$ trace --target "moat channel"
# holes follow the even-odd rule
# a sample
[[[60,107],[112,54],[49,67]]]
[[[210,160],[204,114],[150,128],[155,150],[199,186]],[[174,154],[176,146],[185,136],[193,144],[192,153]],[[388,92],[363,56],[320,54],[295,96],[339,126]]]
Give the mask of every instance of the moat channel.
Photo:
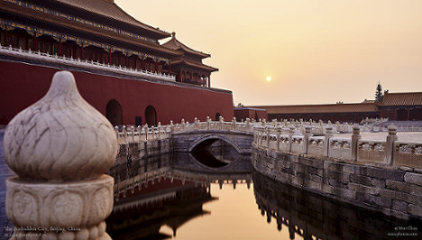
[[[187,153],[178,153],[141,159],[128,159],[126,163],[114,166],[109,172],[118,183],[132,178],[132,183],[123,189],[117,189],[115,196],[115,206],[112,214],[107,220],[107,230],[114,239],[179,239],[183,240],[196,239],[398,239],[419,239],[422,235],[422,221],[414,219],[406,221],[384,216],[383,214],[336,201],[277,182],[259,173],[255,172],[251,164],[249,155],[238,155],[228,146],[216,146],[208,152],[202,151],[191,154]]]

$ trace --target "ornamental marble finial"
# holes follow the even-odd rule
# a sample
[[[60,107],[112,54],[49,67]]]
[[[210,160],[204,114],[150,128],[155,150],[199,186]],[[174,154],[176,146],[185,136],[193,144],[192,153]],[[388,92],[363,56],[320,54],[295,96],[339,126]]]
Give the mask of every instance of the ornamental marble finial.
[[[77,89],[73,75],[68,70],[55,73],[50,89],[44,97],[15,116],[8,125],[4,137],[4,151],[7,164],[19,177],[46,180],[64,180],[68,179],[77,180],[98,177],[109,169],[114,162],[117,151],[116,136],[113,128],[108,120],[82,98]]]
[[[109,121],[83,99],[77,89],[73,75],[68,70],[55,73],[50,89],[44,97],[15,116],[7,127],[4,138],[4,151],[7,165],[19,176],[10,177],[6,182],[6,212],[9,219],[16,228],[11,239],[46,239],[57,240],[61,239],[78,240],[110,240],[109,235],[105,232],[106,228],[105,218],[111,213],[113,206],[113,178],[104,174],[114,162],[118,146],[115,132]],[[63,231],[51,231],[56,228],[63,229]],[[34,230],[26,230],[29,225]]]

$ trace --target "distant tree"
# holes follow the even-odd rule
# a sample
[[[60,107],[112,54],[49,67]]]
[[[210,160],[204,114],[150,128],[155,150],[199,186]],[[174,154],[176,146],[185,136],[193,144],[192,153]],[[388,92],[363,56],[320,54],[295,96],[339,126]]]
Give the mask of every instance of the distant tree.
[[[378,102],[382,102],[383,98],[383,94],[381,85],[379,82],[376,89],[375,97],[375,101]]]
[[[240,107],[244,107],[245,106],[241,103],[238,103],[237,107],[240,108]]]

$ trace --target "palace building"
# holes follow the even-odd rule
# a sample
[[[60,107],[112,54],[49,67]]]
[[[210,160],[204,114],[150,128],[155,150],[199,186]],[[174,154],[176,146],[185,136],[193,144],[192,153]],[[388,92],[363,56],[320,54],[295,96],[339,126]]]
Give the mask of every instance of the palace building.
[[[211,88],[210,74],[219,69],[203,64],[202,60],[211,55],[190,48],[176,39],[175,33],[171,34],[138,21],[124,11],[111,0],[45,0],[41,1],[21,0],[0,0],[0,73],[0,125],[7,124],[13,116],[43,96],[47,91],[54,73],[59,70],[69,70],[74,74],[79,90],[84,98],[111,121],[113,125],[130,124],[144,124],[155,125],[159,122],[167,123],[171,120],[180,121],[182,117],[191,122],[195,116],[204,121],[207,116],[223,116],[229,119],[233,117],[233,100],[231,91]],[[160,45],[159,40],[164,40],[170,38],[166,43]]]
[[[394,121],[422,121],[422,92],[389,93],[389,91],[385,91],[382,101],[379,102],[366,100],[361,103],[342,103],[332,104],[284,105],[252,106],[247,109],[257,109],[266,110],[269,119],[293,119],[297,120],[302,119],[307,120],[311,119],[315,120],[349,122],[359,122],[367,118],[387,118]],[[235,108],[236,117],[241,120],[241,113]]]

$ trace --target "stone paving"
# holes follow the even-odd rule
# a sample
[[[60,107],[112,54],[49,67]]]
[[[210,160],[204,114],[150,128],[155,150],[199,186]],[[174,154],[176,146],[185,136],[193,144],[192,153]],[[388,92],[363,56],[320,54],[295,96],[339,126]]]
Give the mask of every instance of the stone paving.
[[[5,182],[8,177],[14,175],[14,174],[9,168],[6,164],[5,161],[3,151],[3,141],[4,129],[0,129],[0,239],[9,239],[11,235],[12,231],[14,227],[13,225],[7,218],[5,206],[6,187],[6,183]]]

